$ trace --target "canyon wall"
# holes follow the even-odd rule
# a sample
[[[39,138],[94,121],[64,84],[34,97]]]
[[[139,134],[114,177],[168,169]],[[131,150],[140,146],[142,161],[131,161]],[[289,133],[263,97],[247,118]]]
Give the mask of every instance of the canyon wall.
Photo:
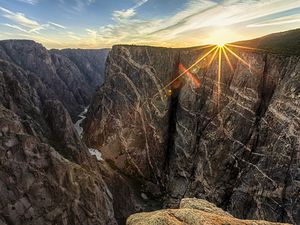
[[[263,219],[273,221],[299,223],[300,219],[299,184],[300,142],[300,85],[300,56],[286,56],[264,52],[234,49],[236,53],[249,64],[243,63],[228,53],[231,64],[231,68],[223,56],[222,61],[222,74],[218,84],[218,59],[214,60],[209,67],[210,56],[206,58],[190,71],[200,80],[199,88],[186,74],[172,84],[167,91],[162,91],[163,87],[180,74],[179,65],[190,66],[208,50],[199,48],[183,49],[175,49],[129,46],[114,46],[108,57],[106,71],[106,80],[103,86],[97,90],[84,125],[84,139],[87,145],[101,150],[106,161],[119,172],[136,180],[140,187],[137,192],[151,199],[155,199],[165,206],[176,206],[183,197],[205,198],[240,218]]]
[[[96,86],[102,84],[104,77],[104,65],[108,50],[75,50],[71,49],[63,50],[48,50],[40,44],[29,40],[6,40],[4,41],[0,41],[0,59],[11,63],[18,66],[24,70],[31,73],[44,84],[45,88],[44,94],[46,94],[48,99],[57,99],[61,101],[70,113],[73,120],[76,120],[77,116],[90,102],[95,90]]]
[[[89,150],[79,137],[68,112],[64,106],[70,106],[69,102],[75,104],[67,108],[75,115],[82,108],[81,103],[85,104],[83,95],[79,94],[78,98],[74,98],[76,90],[70,87],[76,84],[80,85],[83,78],[74,65],[69,61],[58,55],[50,55],[42,46],[31,41],[9,41],[0,43],[0,167],[0,225],[8,225],[73,224],[99,224],[103,225],[116,224],[113,206],[113,198],[101,174],[99,163],[94,156],[90,155]],[[62,74],[66,75],[66,82],[63,82]],[[85,83],[77,89],[87,88]],[[88,96],[92,94],[92,90],[88,90]],[[56,92],[57,88],[62,88],[59,93]],[[66,73],[57,71],[70,71]],[[54,66],[60,64],[59,68]]]

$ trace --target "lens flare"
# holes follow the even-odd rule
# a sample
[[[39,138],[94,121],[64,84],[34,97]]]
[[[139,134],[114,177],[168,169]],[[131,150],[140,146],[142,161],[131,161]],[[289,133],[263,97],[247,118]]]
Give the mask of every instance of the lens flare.
[[[186,74],[193,83],[194,85],[194,87],[199,88],[201,83],[200,84],[200,80],[193,74],[186,69],[183,64],[180,63],[179,66],[179,70],[182,71],[186,71]]]
[[[177,88],[181,86],[181,82],[180,78],[185,74],[193,83],[194,87],[200,88],[201,80],[195,74],[190,71],[201,62],[204,61],[206,64],[205,68],[209,68],[217,55],[217,75],[216,73],[217,78],[216,83],[217,81],[217,101],[218,109],[220,104],[221,88],[221,84],[223,68],[222,62],[223,60],[223,55],[227,63],[230,68],[231,72],[234,72],[234,69],[230,59],[228,52],[234,58],[235,58],[243,64],[247,66],[251,73],[251,65],[243,59],[235,52],[231,48],[243,49],[254,50],[261,50],[254,48],[232,44],[228,44],[224,42],[218,40],[215,45],[204,46],[203,48],[212,48],[201,56],[193,63],[187,68],[180,62],[178,66],[179,71],[179,75],[177,76],[167,84],[152,97],[151,100],[155,98],[159,93],[166,92],[165,96],[169,96],[173,94],[172,89]],[[205,61],[209,57],[210,60]],[[143,105],[147,102],[145,101]],[[201,49],[201,47],[197,49]]]

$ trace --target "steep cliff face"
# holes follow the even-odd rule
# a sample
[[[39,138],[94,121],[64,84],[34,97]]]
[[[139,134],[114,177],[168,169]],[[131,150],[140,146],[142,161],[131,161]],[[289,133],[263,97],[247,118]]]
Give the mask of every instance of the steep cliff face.
[[[112,197],[101,175],[97,161],[89,153],[87,148],[78,135],[73,125],[71,118],[60,101],[47,99],[45,85],[34,74],[25,71],[19,67],[6,61],[0,61],[0,175],[0,224],[85,224],[116,224],[112,202]]]
[[[205,198],[228,210],[236,217],[296,223],[300,222],[299,184],[300,130],[300,85],[300,56],[284,56],[262,52],[234,50],[250,65],[245,65],[231,56],[232,70],[223,57],[220,85],[218,83],[218,60],[213,61],[209,67],[208,58],[197,65],[191,72],[198,77],[201,83],[200,87],[196,87],[188,76],[184,76],[172,85],[167,93],[160,90],[179,74],[178,66],[182,64],[187,68],[208,50],[202,49],[173,49],[127,46],[114,46],[108,58],[106,72],[106,81],[103,87],[99,88],[91,106],[85,123],[84,138],[88,146],[100,149],[105,159],[118,170],[139,180],[142,185],[140,192],[144,192],[152,198],[164,197],[164,205],[175,206],[183,197],[194,197]]]
[[[86,49],[64,49],[60,50],[50,50],[50,52],[56,54],[61,55],[66,57],[74,63],[78,68],[83,75],[89,86],[93,89],[95,89],[98,85],[102,85],[104,81],[104,78],[105,64],[108,53],[110,49],[96,49],[98,50],[90,49],[92,50]]]
[[[68,50],[68,55],[72,55],[72,53],[81,58],[79,59],[86,58],[83,62],[84,65],[77,66],[76,61],[77,57],[70,57],[71,59],[63,55],[64,51],[49,51],[41,45],[33,41],[25,40],[9,40],[5,41],[0,41],[0,59],[7,61],[20,67],[26,71],[29,71],[33,74],[43,83],[46,89],[47,98],[60,100],[68,110],[74,120],[75,120],[77,115],[83,110],[83,107],[89,105],[91,98],[94,93],[95,87],[101,83],[103,79],[103,73],[104,69],[101,66],[105,61],[106,54],[95,54],[94,52],[75,50]],[[95,67],[94,64],[98,60],[100,66]],[[100,56],[100,58],[95,57]]]
[[[113,161],[119,169],[126,171],[127,174],[136,175],[147,180],[152,181],[159,182],[162,175],[161,167],[163,166],[163,160],[157,160],[164,158],[164,151],[162,151],[166,144],[164,137],[168,132],[168,102],[163,93],[156,99],[150,100],[155,93],[161,88],[161,84],[171,79],[175,74],[178,59],[178,55],[175,51],[164,49],[152,49],[135,47],[129,48],[120,46],[114,48],[109,56],[107,64],[107,71],[108,79],[103,88],[99,89],[92,105],[89,117],[94,119],[88,121],[88,126],[86,140],[93,146],[101,147],[101,149],[108,158]],[[156,100],[158,104],[150,104]],[[160,68],[156,68],[158,64]]]

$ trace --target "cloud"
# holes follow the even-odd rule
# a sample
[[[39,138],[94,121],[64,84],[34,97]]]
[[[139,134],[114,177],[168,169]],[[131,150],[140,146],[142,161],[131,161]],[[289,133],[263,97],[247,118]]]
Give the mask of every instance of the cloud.
[[[62,25],[52,22],[48,22],[48,24],[53,26],[56,27],[63,29],[66,29],[66,27]]]
[[[246,22],[266,16],[281,12],[295,8],[299,4],[295,1],[289,1],[289,2],[278,0],[266,0],[262,1],[256,0],[243,1],[235,0],[228,0],[221,4],[217,4],[212,1],[203,1],[194,1],[183,11],[174,16],[170,19],[171,23],[167,23],[166,27],[156,32],[168,33],[168,38],[175,38],[188,32],[209,27],[224,27]],[[205,7],[201,9],[197,4]]]
[[[245,26],[254,20],[258,20],[263,17],[272,15],[299,7],[299,1],[267,0],[225,0],[221,3],[211,0],[190,0],[182,10],[171,16],[151,19],[143,19],[136,13],[136,9],[147,2],[146,0],[139,2],[131,8],[122,10],[114,11],[113,16],[115,23],[100,27],[98,32],[99,40],[110,44],[123,43],[131,44],[132,43],[166,45],[171,46],[175,43],[201,44],[201,40],[206,41],[210,38],[210,34],[206,32],[232,26]],[[283,21],[270,21],[269,26],[272,24],[276,25],[298,21],[298,18],[291,19]],[[191,37],[191,34],[198,34],[198,37]],[[254,26],[261,26],[267,24],[255,24]],[[236,38],[241,38],[241,35],[236,35]],[[189,43],[190,39],[194,43]]]
[[[2,25],[15,29],[16,29],[25,33],[28,33],[28,31],[16,25],[10,24],[6,24],[8,23]]]
[[[147,2],[149,1],[147,0],[142,0],[138,2],[134,5],[134,6],[128,9],[118,10],[114,11],[112,15],[113,15],[113,19],[117,21],[120,21],[128,19],[136,15],[136,9],[137,9],[143,5]]]
[[[40,0],[19,0],[17,1],[22,2],[33,5],[37,4],[39,1]]]
[[[287,24],[294,23],[299,23],[300,21],[300,15],[291,15],[293,16],[288,16],[274,19],[265,21],[263,22],[252,24],[247,25],[247,27],[260,27],[275,26]]]
[[[118,11],[114,11],[113,14],[113,18],[120,21],[126,19],[127,19],[134,16],[136,13],[134,9],[130,8],[130,9]]]
[[[2,11],[4,17],[17,24],[11,24],[7,23],[3,25],[11,28],[16,29],[25,33],[39,33],[39,31],[48,29],[49,28],[54,29],[58,28],[62,29],[66,29],[66,27],[62,25],[53,22],[49,22],[44,24],[42,24],[25,16],[23,13],[17,12],[13,12],[5,8],[1,7],[0,6],[0,11]]]
[[[112,23],[103,26],[84,28],[80,34],[71,32],[63,25],[53,22],[44,22],[33,19],[20,12],[13,12],[5,8],[0,7],[0,14],[11,21],[1,25],[17,30],[24,35],[39,35],[39,40],[42,40],[41,35],[44,34],[45,40],[50,37],[63,43],[65,47],[71,46],[92,48],[101,46],[106,47],[116,44],[141,44],[167,46],[181,46],[207,44],[215,36],[220,36],[229,42],[246,37],[252,37],[259,35],[265,34],[273,28],[282,29],[279,25],[290,24],[292,26],[300,21],[300,15],[286,16],[274,19],[277,16],[284,12],[299,7],[299,0],[283,1],[285,0],[225,0],[221,1],[211,0],[189,0],[177,7],[182,9],[176,13],[158,16],[151,18],[144,18],[142,14],[138,13],[139,7],[146,6],[152,2],[148,0],[130,0],[135,2],[132,7],[116,10],[112,12]],[[95,2],[97,0],[59,0],[61,8],[70,13],[81,15],[82,11]],[[224,37],[224,34],[217,34],[223,29],[229,37]],[[250,28],[255,28],[258,27],[266,27],[266,29],[253,29],[249,32]],[[37,2],[40,0],[19,0],[29,2]],[[53,32],[54,28],[58,32]],[[230,40],[230,38],[235,38],[235,40]],[[54,45],[55,42],[50,42]]]
[[[75,2],[74,6],[73,7],[74,10],[78,12],[81,12],[85,7],[90,5],[96,1],[94,0],[74,0]]]
[[[8,19],[16,23],[28,28],[35,28],[40,25],[39,24],[37,21],[27,18],[23,13],[17,12],[13,12],[9,10],[2,7],[0,7],[0,11],[4,12],[3,13],[3,16]]]
[[[67,36],[72,39],[79,41],[82,39],[82,38],[78,36],[72,32],[67,32]]]

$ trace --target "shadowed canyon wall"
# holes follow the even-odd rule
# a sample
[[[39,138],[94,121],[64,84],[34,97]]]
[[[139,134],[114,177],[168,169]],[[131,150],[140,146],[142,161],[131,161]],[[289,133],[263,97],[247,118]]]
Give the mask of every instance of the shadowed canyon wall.
[[[117,224],[114,215],[112,195],[102,177],[98,161],[89,154],[89,150],[79,137],[69,114],[64,104],[76,118],[76,112],[80,112],[82,105],[88,104],[93,91],[85,80],[84,76],[72,62],[63,56],[50,54],[44,47],[32,41],[0,41],[0,48],[0,198],[0,225],[18,225],[85,224]]]

